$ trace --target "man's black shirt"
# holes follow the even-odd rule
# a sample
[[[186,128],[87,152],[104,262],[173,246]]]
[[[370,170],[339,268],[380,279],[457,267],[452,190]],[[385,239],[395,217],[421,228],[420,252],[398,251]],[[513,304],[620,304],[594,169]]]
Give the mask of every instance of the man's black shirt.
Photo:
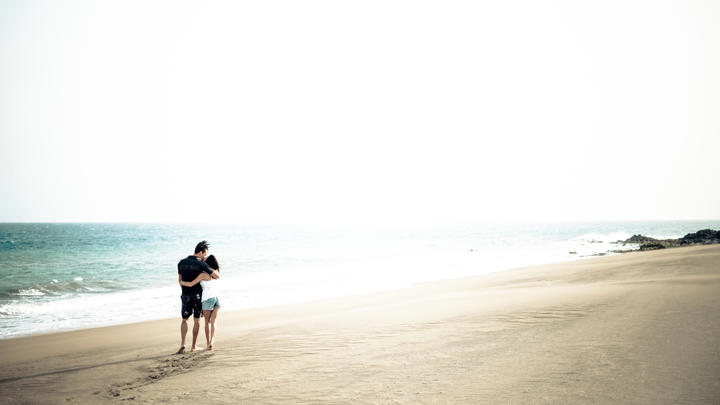
[[[178,263],[178,272],[181,276],[183,281],[192,282],[199,275],[203,272],[205,272],[212,275],[212,271],[206,263],[198,258],[197,256],[192,255],[182,260]],[[189,287],[182,286],[182,294],[202,294],[202,289],[201,284],[197,283],[196,285]]]

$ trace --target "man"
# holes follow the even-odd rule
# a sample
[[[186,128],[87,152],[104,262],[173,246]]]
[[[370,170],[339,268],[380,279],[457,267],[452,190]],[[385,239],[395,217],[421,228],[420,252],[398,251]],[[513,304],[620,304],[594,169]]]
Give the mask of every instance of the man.
[[[181,346],[177,353],[179,354],[184,353],[186,346],[186,336],[188,329],[188,320],[192,313],[194,319],[192,346],[191,351],[203,350],[197,347],[197,341],[199,330],[199,322],[201,314],[202,288],[199,283],[191,287],[187,287],[181,286],[182,290],[181,301],[182,305],[181,314],[182,318],[181,325]],[[208,254],[208,250],[209,246],[208,242],[203,240],[196,245],[194,254],[183,259],[178,264],[178,282],[187,281],[192,281],[203,272],[215,279],[219,279],[219,272],[211,270],[204,260],[205,260]]]

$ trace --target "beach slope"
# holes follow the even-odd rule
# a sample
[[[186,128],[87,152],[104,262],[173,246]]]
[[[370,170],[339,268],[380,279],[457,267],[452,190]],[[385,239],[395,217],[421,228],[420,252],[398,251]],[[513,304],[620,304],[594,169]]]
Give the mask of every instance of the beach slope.
[[[720,404],[720,245],[710,245],[641,252],[518,269],[483,276],[423,284],[407,289],[287,306],[222,313],[215,351],[174,355],[179,339],[179,320],[175,319],[19,338],[0,341],[0,402],[13,404],[80,403],[148,403],[407,404],[559,404]]]

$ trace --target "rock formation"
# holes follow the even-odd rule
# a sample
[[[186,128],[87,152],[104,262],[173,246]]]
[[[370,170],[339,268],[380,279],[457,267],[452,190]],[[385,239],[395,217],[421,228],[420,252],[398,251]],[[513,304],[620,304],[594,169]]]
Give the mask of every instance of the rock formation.
[[[709,244],[720,243],[720,231],[706,229],[697,231],[697,232],[688,234],[678,239],[657,239],[637,234],[623,241],[617,241],[624,244],[631,243],[640,245],[640,250],[654,250],[672,247],[693,245],[702,244]]]

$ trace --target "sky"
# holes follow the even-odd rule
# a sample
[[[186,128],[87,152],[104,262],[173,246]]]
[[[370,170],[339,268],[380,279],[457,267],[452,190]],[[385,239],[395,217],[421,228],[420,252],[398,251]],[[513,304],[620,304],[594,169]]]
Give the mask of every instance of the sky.
[[[271,1],[0,1],[0,222],[93,221],[132,222],[394,223],[455,222],[473,220],[566,221],[720,219],[720,23],[720,1]]]

